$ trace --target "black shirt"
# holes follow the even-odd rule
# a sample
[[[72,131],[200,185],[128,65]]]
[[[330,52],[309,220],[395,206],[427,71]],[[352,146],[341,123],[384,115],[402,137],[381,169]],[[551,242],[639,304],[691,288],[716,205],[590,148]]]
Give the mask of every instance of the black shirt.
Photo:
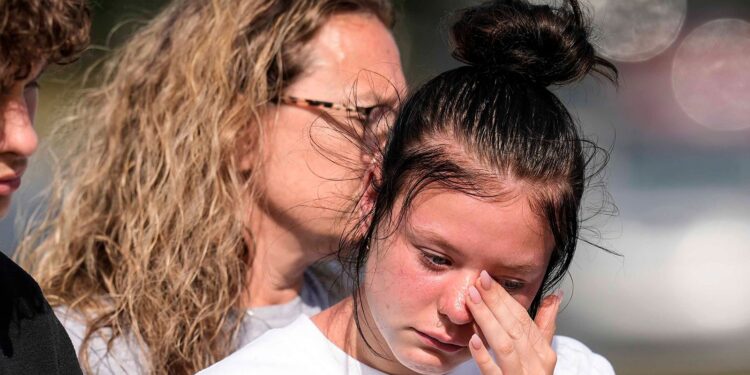
[[[41,292],[40,288],[33,278],[6,256],[0,252],[0,374],[82,374],[69,337]]]

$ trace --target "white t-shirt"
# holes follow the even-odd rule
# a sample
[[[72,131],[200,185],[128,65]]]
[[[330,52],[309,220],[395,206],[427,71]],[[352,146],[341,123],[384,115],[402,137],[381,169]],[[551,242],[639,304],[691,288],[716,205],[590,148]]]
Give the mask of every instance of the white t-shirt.
[[[284,328],[270,330],[254,341],[218,363],[200,372],[199,375],[222,375],[245,374],[263,375],[268,374],[278,375],[295,374],[326,375],[346,374],[351,375],[383,375],[384,373],[361,363],[330,342],[308,316],[301,316],[291,324]],[[615,374],[607,359],[592,352],[583,344],[571,338],[556,336],[553,341],[553,347],[558,356],[555,375],[590,374],[599,375]],[[481,373],[471,359],[450,373],[456,375],[472,375]]]
[[[329,298],[329,290],[312,271],[308,270],[304,274],[303,285],[300,296],[285,304],[255,308],[247,311],[239,331],[237,348],[242,347],[270,329],[282,327],[294,322],[299,315],[314,315],[331,306],[332,302]],[[109,331],[99,332],[90,340],[88,348],[89,365],[93,373],[100,375],[126,374],[130,375],[147,374],[149,368],[144,350],[138,344],[132,335],[118,337],[108,347]],[[65,328],[79,357],[82,344],[87,329],[85,317],[80,313],[63,306],[55,308],[55,313]]]

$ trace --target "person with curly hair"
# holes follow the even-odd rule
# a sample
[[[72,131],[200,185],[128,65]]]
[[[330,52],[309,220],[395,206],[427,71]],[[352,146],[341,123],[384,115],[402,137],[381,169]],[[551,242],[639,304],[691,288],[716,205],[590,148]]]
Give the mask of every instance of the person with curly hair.
[[[7,214],[13,192],[19,188],[28,158],[37,148],[37,139],[33,124],[39,86],[37,82],[45,67],[50,64],[61,64],[73,61],[88,43],[90,24],[89,10],[83,0],[1,0],[0,5],[0,219]],[[2,253],[0,253],[0,374],[76,374],[81,373],[71,342],[64,328],[57,319],[34,279]]]
[[[67,141],[46,211],[17,251],[38,281],[70,335],[84,371],[99,374],[192,374],[222,359],[270,328],[285,326],[300,315],[312,315],[336,302],[328,282],[337,275],[313,264],[335,251],[358,195],[360,178],[383,139],[388,120],[406,85],[397,46],[391,31],[395,11],[389,0],[174,0],[138,31],[102,65],[100,84],[84,96],[69,120],[76,138]]]

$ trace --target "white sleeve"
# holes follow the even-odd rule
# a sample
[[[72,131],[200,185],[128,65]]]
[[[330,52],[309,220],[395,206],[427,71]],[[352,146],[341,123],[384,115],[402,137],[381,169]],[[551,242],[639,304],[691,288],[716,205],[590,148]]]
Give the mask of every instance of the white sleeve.
[[[123,337],[116,338],[109,349],[108,340],[102,332],[94,334],[89,342],[87,351],[89,367],[92,373],[99,375],[140,374],[147,374],[147,365],[140,350],[134,342]],[[80,362],[80,353],[87,327],[83,315],[64,306],[54,307],[54,312],[69,336]]]

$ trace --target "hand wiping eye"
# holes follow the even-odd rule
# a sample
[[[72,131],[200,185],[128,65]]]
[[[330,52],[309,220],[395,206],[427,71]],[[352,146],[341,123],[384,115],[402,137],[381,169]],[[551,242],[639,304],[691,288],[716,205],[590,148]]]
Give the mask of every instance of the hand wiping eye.
[[[561,299],[559,295],[547,296],[541,304],[535,320],[531,318],[525,308],[512,297],[499,282],[491,278],[486,271],[482,271],[473,285],[469,286],[469,299],[466,303],[479,329],[471,338],[469,347],[472,355],[483,374],[553,374],[556,362],[556,355],[551,345],[555,329],[555,322]],[[490,355],[489,349],[493,352],[495,359]]]

